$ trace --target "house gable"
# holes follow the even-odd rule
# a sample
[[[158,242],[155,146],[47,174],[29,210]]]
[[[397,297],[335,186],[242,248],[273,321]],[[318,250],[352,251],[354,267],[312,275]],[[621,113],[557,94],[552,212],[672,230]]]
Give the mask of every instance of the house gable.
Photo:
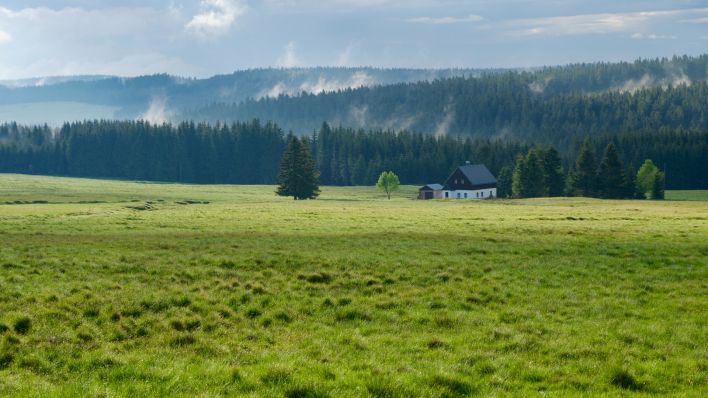
[[[454,191],[461,190],[477,190],[497,187],[497,182],[494,177],[484,165],[472,165],[468,164],[459,167],[449,176],[444,185],[446,190],[450,190]]]

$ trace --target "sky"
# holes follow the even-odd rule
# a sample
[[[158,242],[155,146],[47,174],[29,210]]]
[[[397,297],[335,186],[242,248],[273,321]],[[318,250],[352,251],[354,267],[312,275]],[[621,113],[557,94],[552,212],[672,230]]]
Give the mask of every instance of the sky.
[[[81,75],[109,75],[130,76],[165,73],[188,77],[202,77],[261,67],[359,66],[433,68],[463,67],[468,68],[526,67],[584,62],[632,60],[676,55],[708,53],[708,0],[376,0],[0,0],[0,80],[48,76]]]

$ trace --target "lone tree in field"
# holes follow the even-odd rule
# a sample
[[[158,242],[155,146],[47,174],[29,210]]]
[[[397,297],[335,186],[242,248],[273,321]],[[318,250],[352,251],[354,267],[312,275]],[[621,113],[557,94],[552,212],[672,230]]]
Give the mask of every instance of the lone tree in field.
[[[391,171],[387,172],[385,171],[381,173],[376,186],[380,189],[385,192],[389,200],[391,197],[391,193],[399,189],[400,183],[399,177]]]
[[[280,164],[278,176],[278,187],[276,193],[281,196],[292,196],[295,200],[314,199],[319,195],[319,173],[313,160],[310,154],[306,143],[296,137],[290,135]]]

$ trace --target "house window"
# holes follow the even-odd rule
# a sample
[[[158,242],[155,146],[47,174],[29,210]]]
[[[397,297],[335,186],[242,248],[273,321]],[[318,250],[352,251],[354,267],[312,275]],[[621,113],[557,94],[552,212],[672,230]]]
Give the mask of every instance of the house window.
[[[468,193],[464,193],[464,198],[468,198]]]
[[[449,198],[449,192],[445,192],[445,198]]]
[[[458,199],[460,198],[460,194],[459,191],[456,195]]]
[[[481,197],[484,198],[484,192],[481,192]]]

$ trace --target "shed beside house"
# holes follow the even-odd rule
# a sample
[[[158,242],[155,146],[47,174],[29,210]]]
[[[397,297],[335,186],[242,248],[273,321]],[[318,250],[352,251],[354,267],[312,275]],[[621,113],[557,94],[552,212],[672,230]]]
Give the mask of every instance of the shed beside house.
[[[439,199],[443,198],[443,186],[440,184],[427,184],[419,189],[418,199],[426,200],[431,199]]]

